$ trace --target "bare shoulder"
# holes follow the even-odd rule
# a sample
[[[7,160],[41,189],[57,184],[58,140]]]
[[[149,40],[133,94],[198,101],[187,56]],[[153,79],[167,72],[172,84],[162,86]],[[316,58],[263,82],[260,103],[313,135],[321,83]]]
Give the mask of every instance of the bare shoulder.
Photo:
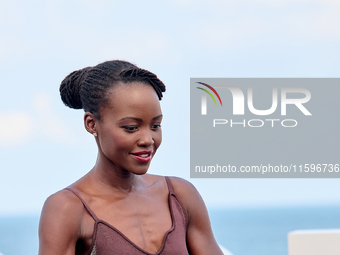
[[[188,192],[191,193],[191,192],[196,193],[198,193],[197,189],[195,188],[193,184],[192,184],[188,181],[182,178],[178,177],[169,177],[173,186],[174,190],[180,192],[180,193],[184,192],[183,196],[184,195]],[[188,194],[186,195],[191,195],[189,194]]]
[[[63,217],[65,216],[69,217],[70,215],[68,213],[72,212],[72,215],[77,215],[77,212],[81,213],[83,210],[83,205],[79,198],[77,197],[71,192],[67,190],[61,190],[52,195],[47,198],[44,204],[42,212],[42,215],[46,214],[56,214],[55,216]]]
[[[188,181],[182,178],[169,176],[172,185],[177,196],[182,198],[183,199],[189,198],[189,199],[193,196],[198,195],[199,197],[199,194],[196,188]],[[145,177],[152,183],[164,183],[166,186],[164,176],[151,174],[145,174]]]
[[[193,184],[186,180],[178,177],[169,177],[171,181],[174,191],[174,192],[178,198],[185,210],[188,217],[188,220],[190,220],[192,213],[201,208],[205,208],[205,205],[203,200],[201,196],[198,191]]]
[[[42,209],[39,226],[39,254],[70,254],[75,251],[75,245],[81,233],[81,224],[84,210],[82,203],[74,194],[67,190],[62,190],[47,198]]]
[[[218,255],[223,254],[218,245],[215,239],[212,231],[208,213],[207,209],[203,200],[201,196],[195,187],[188,181],[181,178],[175,177],[170,177],[171,182],[175,193],[182,205],[187,215],[188,222],[187,231],[187,243],[188,249],[190,254],[200,255],[205,254],[211,254]]]
[[[182,206],[186,215],[189,225],[191,220],[201,216],[202,212],[206,212],[206,207],[204,202],[201,196],[198,191],[193,184],[186,180],[182,178],[169,176],[169,178],[175,194]],[[163,182],[166,186],[164,176],[150,175],[148,177],[152,178],[158,182]]]

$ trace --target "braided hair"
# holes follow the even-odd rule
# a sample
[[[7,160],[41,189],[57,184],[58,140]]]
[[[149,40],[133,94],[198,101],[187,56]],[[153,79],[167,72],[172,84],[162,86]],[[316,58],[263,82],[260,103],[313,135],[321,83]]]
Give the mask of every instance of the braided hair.
[[[62,101],[67,106],[74,109],[84,109],[85,112],[90,112],[98,119],[100,119],[99,108],[108,105],[108,90],[110,89],[119,83],[141,82],[152,86],[158,95],[159,101],[163,97],[162,92],[165,92],[166,88],[162,81],[153,73],[147,70],[139,68],[135,65],[126,61],[116,60],[104,62],[92,67],[88,67],[78,70],[72,72],[62,81],[59,89]]]

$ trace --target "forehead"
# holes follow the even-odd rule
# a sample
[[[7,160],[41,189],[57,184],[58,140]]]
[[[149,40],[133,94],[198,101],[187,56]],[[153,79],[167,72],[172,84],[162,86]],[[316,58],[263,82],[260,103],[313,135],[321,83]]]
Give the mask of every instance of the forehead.
[[[118,84],[113,88],[108,91],[108,102],[107,106],[102,109],[101,113],[101,117],[105,118],[105,114],[119,118],[128,117],[126,116],[135,117],[140,117],[144,115],[148,117],[147,115],[152,115],[152,118],[161,114],[161,109],[159,100],[157,95],[155,91],[151,85],[143,83],[138,82],[134,82],[125,84],[124,83]]]

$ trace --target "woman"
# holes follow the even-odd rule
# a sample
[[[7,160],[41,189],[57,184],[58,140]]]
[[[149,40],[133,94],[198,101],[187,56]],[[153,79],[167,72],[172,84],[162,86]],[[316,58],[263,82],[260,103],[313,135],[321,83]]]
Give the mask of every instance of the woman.
[[[86,130],[94,135],[98,148],[97,162],[91,171],[69,187],[54,194],[47,199],[42,210],[39,229],[39,255],[94,254],[98,255],[125,254],[223,254],[216,243],[211,228],[207,211],[203,201],[194,186],[182,179],[173,177],[165,177],[147,174],[150,162],[162,140],[161,122],[163,118],[159,102],[165,89],[164,84],[152,73],[126,61],[106,61],[94,67],[88,67],[71,73],[61,83],[60,90],[62,101],[70,108],[85,109],[84,122]]]

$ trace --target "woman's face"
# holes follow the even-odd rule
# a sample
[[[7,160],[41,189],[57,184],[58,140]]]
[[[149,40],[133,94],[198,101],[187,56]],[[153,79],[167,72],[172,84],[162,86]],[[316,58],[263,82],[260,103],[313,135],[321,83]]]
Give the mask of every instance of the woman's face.
[[[160,125],[162,120],[162,114],[158,97],[153,88],[149,85],[138,82],[128,84],[124,84],[117,86],[109,91],[109,104],[100,111],[101,120],[96,122],[96,129],[98,136],[98,143],[99,149],[104,157],[112,163],[117,169],[130,172],[136,174],[143,174],[147,172],[151,160],[162,140],[162,133]]]

